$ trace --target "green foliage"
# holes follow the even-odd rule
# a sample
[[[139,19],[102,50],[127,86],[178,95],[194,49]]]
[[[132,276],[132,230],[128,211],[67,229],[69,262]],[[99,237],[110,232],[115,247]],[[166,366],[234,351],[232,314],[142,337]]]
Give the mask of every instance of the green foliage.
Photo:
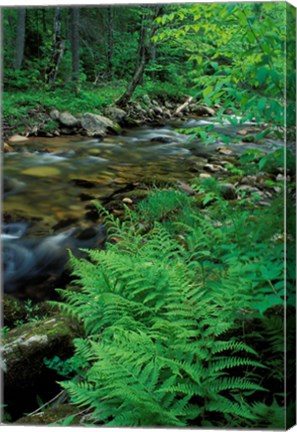
[[[91,410],[90,422],[112,426],[203,426],[256,427],[264,423],[264,413],[271,409],[265,399],[271,368],[282,363],[282,332],[278,322],[268,316],[277,307],[284,307],[282,280],[283,245],[272,239],[276,227],[282,229],[281,216],[273,221],[273,227],[268,221],[278,204],[265,212],[254,209],[252,214],[240,207],[235,208],[218,195],[210,213],[199,213],[194,198],[172,190],[157,191],[141,203],[137,211],[126,210],[126,218],[122,223],[99,206],[99,211],[105,217],[110,239],[115,232],[120,239],[115,244],[109,242],[105,251],[92,250],[88,252],[89,260],[80,260],[71,255],[70,262],[81,291],[58,290],[66,302],[60,304],[61,311],[83,322],[87,338],[76,339],[73,359],[79,369],[77,378],[60,383],[68,392],[73,403]],[[262,351],[260,340],[267,340],[268,348]],[[279,425],[274,416],[269,423],[272,427]],[[276,401],[278,413],[284,412]],[[150,229],[143,230],[143,220]],[[215,194],[216,184],[209,185]],[[164,201],[171,209],[165,212]]]

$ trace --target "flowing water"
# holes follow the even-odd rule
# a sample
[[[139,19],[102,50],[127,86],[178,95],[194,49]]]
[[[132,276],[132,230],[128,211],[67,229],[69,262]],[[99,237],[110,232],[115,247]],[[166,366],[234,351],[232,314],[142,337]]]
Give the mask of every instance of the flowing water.
[[[214,124],[214,130],[233,137],[237,134],[234,126],[217,124],[214,119],[191,119],[185,122],[169,122],[164,126],[153,128],[147,126],[125,131],[121,135],[107,137],[103,140],[78,136],[50,138],[32,138],[17,146],[17,152],[4,154],[4,222],[3,227],[4,287],[7,292],[16,293],[22,292],[31,297],[40,285],[35,281],[47,280],[62,273],[67,257],[67,248],[78,250],[82,247],[101,247],[105,235],[103,227],[99,225],[95,218],[90,217],[90,203],[93,198],[105,202],[116,192],[134,183],[163,180],[188,182],[202,171],[209,157],[217,157],[216,148],[225,144],[217,142],[207,146],[178,132],[177,128],[190,128]],[[247,149],[247,143],[239,142],[228,146],[238,155]],[[268,151],[283,144],[267,140],[260,148]],[[258,144],[249,144],[249,147],[259,148]]]

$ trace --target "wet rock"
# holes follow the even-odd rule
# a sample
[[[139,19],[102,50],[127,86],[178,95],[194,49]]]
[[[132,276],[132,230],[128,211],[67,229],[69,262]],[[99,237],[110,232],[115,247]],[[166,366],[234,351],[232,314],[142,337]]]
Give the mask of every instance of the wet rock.
[[[51,177],[60,175],[60,171],[58,168],[50,166],[42,166],[38,167],[39,166],[35,167],[28,168],[22,171],[22,174],[28,175],[36,177]]]
[[[64,127],[59,129],[60,134],[65,135],[72,135],[74,133],[73,129],[71,129],[68,127]]]
[[[9,143],[18,143],[23,142],[28,140],[28,137],[22,136],[17,134],[15,135],[14,135],[8,138]]]
[[[220,165],[212,164],[207,163],[209,164],[204,165],[204,169],[208,171],[213,172],[225,171],[227,170]]]
[[[226,147],[220,147],[222,146],[218,147],[217,146],[216,151],[219,153],[225,155],[229,155],[233,154],[233,152],[230,148]]]
[[[103,112],[105,116],[113,121],[118,123],[122,123],[125,119],[127,115],[127,113],[123,110],[117,107],[109,106],[105,108]]]
[[[169,137],[164,137],[160,136],[162,137],[155,137],[150,140],[151,142],[166,143],[164,144],[168,143],[172,143],[173,141],[173,139]]]
[[[223,198],[224,198],[227,200],[231,200],[236,199],[236,190],[233,184],[229,183],[223,183],[219,185],[219,190]]]
[[[52,109],[49,114],[50,118],[55,121],[58,121],[60,116],[60,112],[56,109]]]
[[[73,128],[74,127],[79,126],[80,123],[79,120],[70,113],[66,111],[59,114],[59,120],[61,124],[67,127]]]
[[[62,358],[67,357],[72,350],[72,342],[73,338],[79,335],[79,329],[76,323],[74,323],[61,316],[56,316],[37,322],[25,324],[11,331],[2,338],[1,354],[2,368],[4,375],[5,388],[14,391],[21,391],[35,385],[38,380],[42,379],[43,374],[47,372],[43,361],[44,357],[50,358],[56,355]]]
[[[81,120],[81,126],[86,132],[88,136],[95,136],[93,137],[100,136],[98,137],[106,136],[107,132],[120,133],[121,129],[119,125],[108,118],[103,116],[99,115],[88,113],[82,115]]]
[[[71,182],[72,183],[76,186],[84,188],[95,188],[97,186],[96,183],[88,180],[82,179],[72,179]]]
[[[250,134],[251,133],[256,133],[261,131],[261,129],[256,127],[251,127],[247,128],[244,128],[239,130],[237,133],[242,136],[246,136]]]
[[[7,143],[3,143],[3,149],[4,153],[6,153],[13,152],[14,150],[12,146],[11,146]]]

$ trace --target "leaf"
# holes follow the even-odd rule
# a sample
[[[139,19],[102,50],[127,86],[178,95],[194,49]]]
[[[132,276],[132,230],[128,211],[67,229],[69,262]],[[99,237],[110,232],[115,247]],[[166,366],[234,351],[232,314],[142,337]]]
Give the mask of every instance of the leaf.
[[[266,67],[265,66],[260,68],[257,71],[256,77],[258,82],[260,86],[264,83],[267,77],[268,73],[268,71]]]
[[[266,107],[267,101],[267,99],[263,97],[264,98],[261,98],[258,102],[257,107],[258,105],[258,109],[261,113],[262,110],[263,112]]]

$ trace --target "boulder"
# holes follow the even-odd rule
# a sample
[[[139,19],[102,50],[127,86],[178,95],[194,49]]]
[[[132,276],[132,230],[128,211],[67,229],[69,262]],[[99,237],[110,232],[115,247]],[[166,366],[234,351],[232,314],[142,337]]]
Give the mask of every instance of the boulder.
[[[9,143],[17,143],[25,141],[29,140],[28,139],[27,137],[16,134],[8,138]]]
[[[63,112],[59,114],[59,120],[62,125],[68,127],[72,128],[73,127],[79,126],[80,123],[78,119],[68,112]]]
[[[123,122],[127,114],[125,111],[117,107],[109,106],[103,110],[105,116],[115,122],[119,123]]]
[[[107,132],[119,133],[121,130],[120,126],[116,123],[112,121],[108,118],[97,114],[86,113],[81,116],[81,125],[83,129],[84,129],[88,136],[92,136],[96,137],[97,136],[101,137],[106,136]]]
[[[55,121],[58,121],[60,116],[60,112],[56,109],[52,109],[49,114],[50,118]]]
[[[31,388],[41,379],[46,370],[44,363],[44,357],[50,358],[54,356],[58,356],[64,358],[72,352],[72,342],[73,338],[79,335],[79,330],[77,325],[62,316],[58,315],[38,322],[24,324],[11,331],[6,335],[2,337],[1,354],[1,368],[4,373],[4,380],[5,388],[14,391]]]

